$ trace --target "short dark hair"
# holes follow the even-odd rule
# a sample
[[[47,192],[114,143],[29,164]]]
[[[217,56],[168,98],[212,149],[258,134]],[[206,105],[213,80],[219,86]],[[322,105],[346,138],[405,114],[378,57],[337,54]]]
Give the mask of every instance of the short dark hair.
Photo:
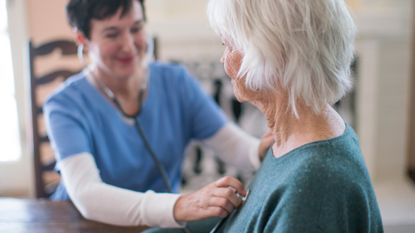
[[[142,8],[144,20],[146,21],[146,16],[145,11],[144,0],[70,0],[66,6],[66,10],[68,21],[71,26],[76,28],[84,34],[88,38],[90,38],[90,25],[92,19],[96,19],[101,20],[113,16],[121,8],[121,15],[123,16],[128,13],[132,6],[133,1],[138,1]]]

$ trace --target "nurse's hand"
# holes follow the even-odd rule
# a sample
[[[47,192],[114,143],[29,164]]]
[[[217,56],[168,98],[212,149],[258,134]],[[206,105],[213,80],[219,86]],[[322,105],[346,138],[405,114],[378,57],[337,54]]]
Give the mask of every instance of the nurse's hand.
[[[176,221],[180,222],[198,220],[213,217],[225,217],[231,213],[236,208],[240,207],[242,204],[242,200],[239,196],[246,196],[247,192],[240,181],[232,177],[227,176],[216,181],[192,193],[181,195],[176,202],[174,209],[174,216]]]

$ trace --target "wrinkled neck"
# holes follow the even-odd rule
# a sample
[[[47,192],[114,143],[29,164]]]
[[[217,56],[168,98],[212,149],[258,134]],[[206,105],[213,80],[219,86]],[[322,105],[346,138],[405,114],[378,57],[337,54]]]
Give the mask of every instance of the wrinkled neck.
[[[264,99],[256,104],[261,111],[265,114],[269,128],[271,129],[274,139],[273,152],[275,157],[281,156],[296,148],[309,143],[317,141],[326,140],[341,135],[344,131],[344,121],[332,107],[328,105],[323,108],[320,112],[316,113],[311,108],[300,102],[297,102],[296,108],[297,106],[298,117],[292,112],[288,106],[288,102],[286,98],[282,96],[278,98],[269,97]]]

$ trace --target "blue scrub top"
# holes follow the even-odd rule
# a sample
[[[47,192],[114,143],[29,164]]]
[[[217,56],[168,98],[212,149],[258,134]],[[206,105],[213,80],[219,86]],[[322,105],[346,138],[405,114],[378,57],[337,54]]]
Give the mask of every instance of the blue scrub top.
[[[167,190],[159,171],[143,143],[133,124],[127,122],[114,104],[87,81],[85,73],[79,73],[66,81],[62,87],[49,97],[44,106],[44,110],[48,131],[58,162],[66,158],[83,152],[87,152],[93,155],[103,181],[108,184],[131,190],[143,192],[149,190],[163,193]],[[175,193],[179,190],[184,151],[189,142],[193,139],[202,139],[209,138],[224,126],[226,119],[224,114],[214,102],[200,87],[195,80],[182,66],[157,63],[153,63],[149,66],[150,74],[147,95],[137,119],[140,123],[150,144],[167,172]],[[68,197],[62,182],[52,199],[67,200]]]

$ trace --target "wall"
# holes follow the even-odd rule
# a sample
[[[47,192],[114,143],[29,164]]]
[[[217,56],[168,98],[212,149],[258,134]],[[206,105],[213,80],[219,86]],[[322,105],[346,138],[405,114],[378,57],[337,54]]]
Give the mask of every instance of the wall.
[[[408,0],[392,1],[370,1],[355,11],[355,16],[359,29],[359,35],[357,41],[358,52],[365,54],[362,58],[360,66],[362,74],[358,88],[359,92],[358,105],[359,125],[358,132],[361,138],[362,147],[373,179],[380,182],[391,180],[403,179],[406,168],[407,140],[409,96],[409,85],[411,52],[411,16],[412,2]]]
[[[27,17],[29,37],[33,40],[34,43],[41,43],[46,41],[52,39],[63,37],[72,37],[71,29],[68,25],[66,20],[65,11],[65,5],[68,0],[27,0],[27,11],[28,17]]]
[[[148,16],[148,28],[150,32],[160,38],[160,43],[161,59],[165,60],[174,59],[180,59],[184,60],[195,59],[213,59],[218,60],[222,51],[221,43],[219,39],[210,28],[208,22],[206,14],[206,8],[207,0],[175,0],[173,1],[159,0],[146,1]]]
[[[408,133],[409,137],[407,141],[408,141],[408,160],[409,164],[408,167],[410,170],[409,174],[414,182],[415,182],[415,142],[415,129],[415,59],[412,59],[411,64],[412,64],[411,73],[411,86],[410,114],[410,129],[409,127],[410,132]],[[412,34],[412,57],[414,57],[415,55],[415,41],[414,37],[415,35],[415,31],[413,31]],[[412,9],[414,12],[415,8],[415,4],[413,4]],[[415,21],[413,18],[412,22],[414,22]]]

